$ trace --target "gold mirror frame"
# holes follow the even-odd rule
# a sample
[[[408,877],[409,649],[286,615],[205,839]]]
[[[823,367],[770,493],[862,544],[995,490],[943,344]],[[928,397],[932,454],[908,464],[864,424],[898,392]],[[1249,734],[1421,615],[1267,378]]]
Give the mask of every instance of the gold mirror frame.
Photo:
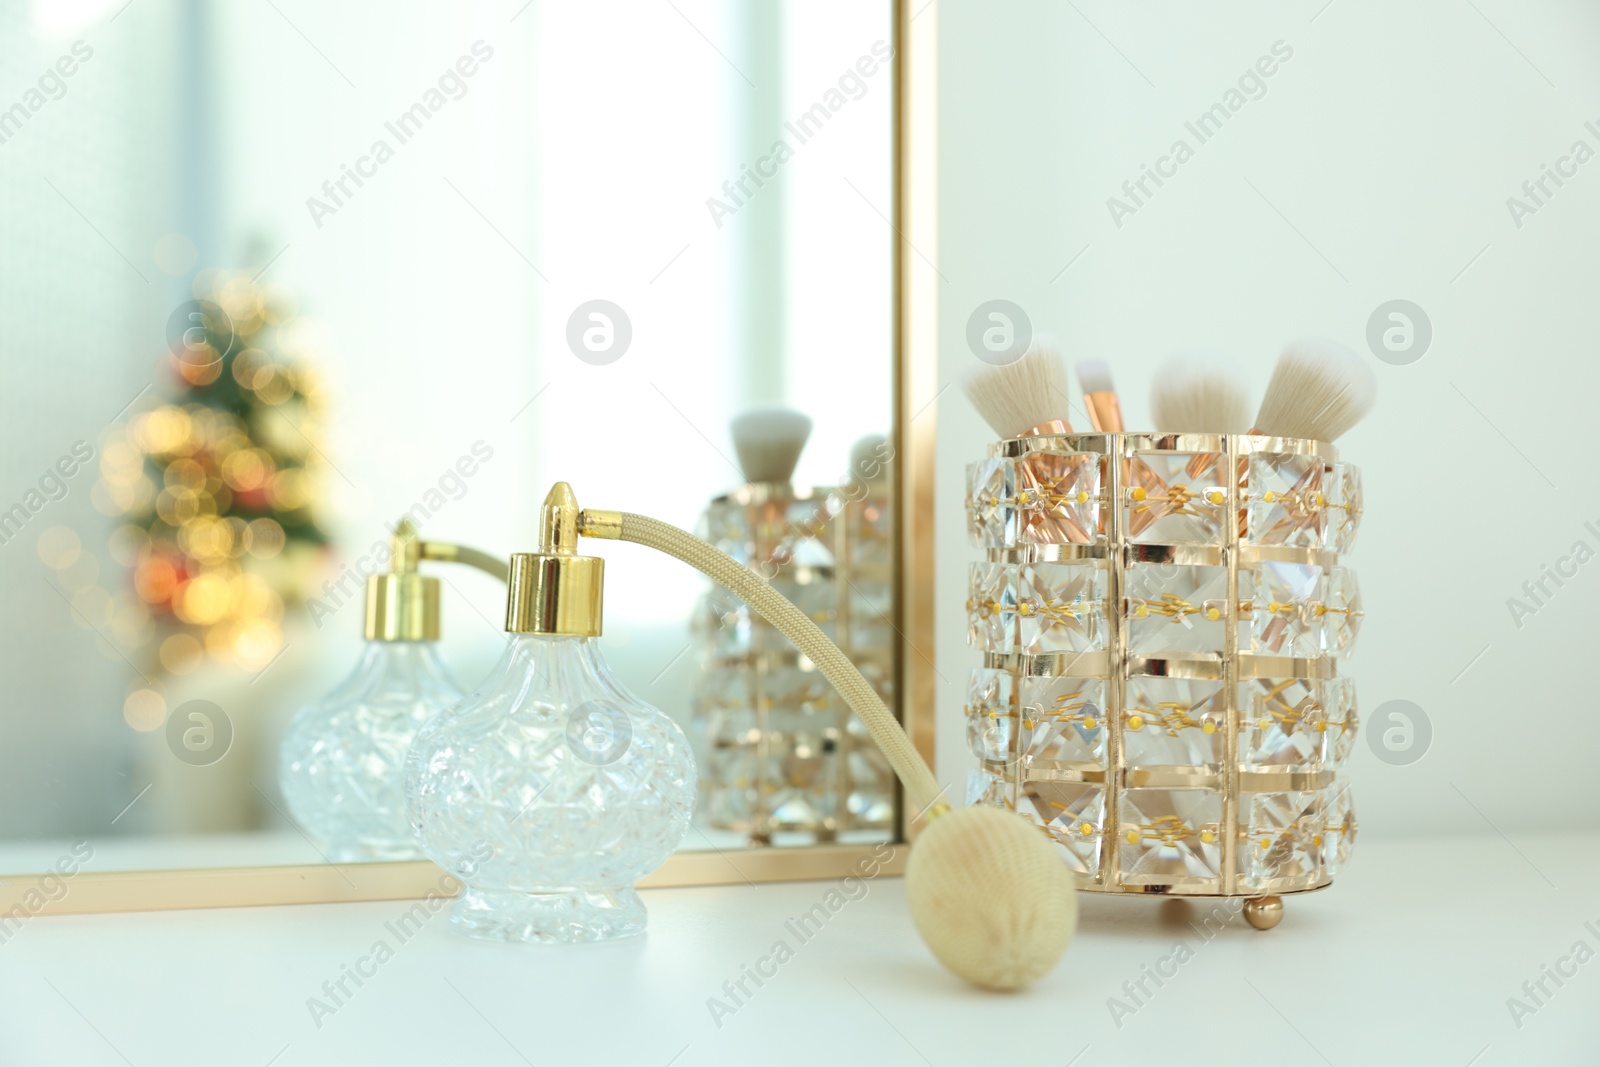
[[[926,0],[893,0],[893,31],[896,44],[893,113],[893,168],[896,197],[893,211],[894,389],[893,441],[897,463],[896,509],[895,625],[899,636],[896,671],[900,713],[913,742],[932,767],[934,763],[933,510],[936,379],[936,75],[937,7]],[[0,876],[0,916],[16,908],[60,914],[411,899],[443,892],[449,876],[429,861],[77,873],[67,894],[41,909],[25,901],[38,901],[43,873]],[[881,873],[902,872],[912,831],[902,799],[898,801],[892,856],[882,860],[881,845],[836,845],[676,853],[638,885],[646,888],[828,879],[859,872],[867,860]]]

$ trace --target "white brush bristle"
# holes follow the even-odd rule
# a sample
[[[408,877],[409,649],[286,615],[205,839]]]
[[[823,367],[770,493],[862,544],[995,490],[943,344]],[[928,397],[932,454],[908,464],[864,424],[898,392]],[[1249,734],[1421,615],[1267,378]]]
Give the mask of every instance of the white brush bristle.
[[[1193,349],[1173,355],[1158,368],[1151,390],[1151,409],[1155,427],[1162,432],[1243,433],[1251,428],[1247,391],[1231,361],[1216,351],[1208,349]]]
[[[850,455],[849,468],[851,477],[871,482],[880,480],[888,476],[889,459],[892,455],[892,449],[886,437],[880,434],[872,434],[862,438],[853,445]]]
[[[1076,365],[1076,374],[1082,391],[1086,394],[1100,392],[1110,392],[1114,391],[1110,368],[1106,361],[1097,359],[1080,360]]]
[[[743,475],[748,483],[786,483],[790,481],[813,426],[811,418],[803,413],[789,409],[774,408],[754,410],[736,417],[731,424],[731,434]]]
[[[1254,426],[1264,434],[1332,442],[1353,427],[1369,411],[1376,398],[1376,379],[1370,368],[1357,355],[1339,343],[1325,339],[1301,339],[1286,346],[1274,370]]]
[[[1064,359],[1052,340],[1036,334],[1027,352],[1014,362],[1002,366],[985,365],[972,373],[963,383],[963,389],[973,405],[999,437],[1008,438],[1020,436],[1032,427],[1055,420],[1068,420],[1070,398],[1068,374]]]

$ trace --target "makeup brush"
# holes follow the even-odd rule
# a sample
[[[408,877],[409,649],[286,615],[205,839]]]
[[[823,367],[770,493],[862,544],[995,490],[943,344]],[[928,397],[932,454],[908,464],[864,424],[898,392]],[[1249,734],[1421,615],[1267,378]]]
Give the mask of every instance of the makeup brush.
[[[869,482],[877,482],[886,479],[893,450],[885,436],[880,434],[871,434],[860,439],[852,446],[849,462],[849,473],[851,478]]]
[[[786,484],[790,481],[813,426],[811,418],[800,412],[781,408],[769,408],[749,411],[735,418],[731,424],[730,431],[743,476],[750,483]]]
[[[1036,334],[1032,344],[1020,358],[1006,365],[983,365],[962,383],[963,390],[983,418],[1002,439],[1074,432],[1064,415],[1069,405],[1069,380],[1064,360],[1051,338]]]
[[[1092,427],[1098,432],[1121,432],[1124,428],[1120,408],[1108,364],[1104,360],[1091,359],[1078,362],[1076,366],[1077,377],[1084,394],[1084,401]]]
[[[1252,432],[1274,436],[1304,438],[1331,443],[1355,425],[1369,411],[1375,400],[1376,380],[1370,368],[1354,352],[1332,340],[1311,338],[1294,341],[1285,347],[1274,370]]]
[[[1250,425],[1247,391],[1231,361],[1216,351],[1208,349],[1191,349],[1171,356],[1158,368],[1151,390],[1150,402],[1155,427],[1162,432],[1221,433],[1243,433]]]

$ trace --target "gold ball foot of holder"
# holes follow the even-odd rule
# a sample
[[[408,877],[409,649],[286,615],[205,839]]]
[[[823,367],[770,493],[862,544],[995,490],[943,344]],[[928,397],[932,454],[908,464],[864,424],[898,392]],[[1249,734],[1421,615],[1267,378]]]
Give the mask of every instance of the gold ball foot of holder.
[[[1284,906],[1280,896],[1265,896],[1247,900],[1243,906],[1243,914],[1247,922],[1257,930],[1269,930],[1277,926],[1282,921]]]

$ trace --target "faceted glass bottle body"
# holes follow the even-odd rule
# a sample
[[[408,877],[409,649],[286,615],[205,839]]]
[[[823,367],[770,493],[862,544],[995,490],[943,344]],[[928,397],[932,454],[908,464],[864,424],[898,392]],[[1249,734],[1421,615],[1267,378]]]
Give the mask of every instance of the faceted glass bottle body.
[[[437,654],[437,641],[368,641],[354,672],[325,697],[301,710],[291,722],[280,748],[280,785],[292,817],[310,836],[323,842],[333,863],[423,858],[406,817],[403,778],[405,756],[424,722],[465,695],[459,685],[449,676]]]
[[[687,739],[670,717],[626,691],[612,676],[593,638],[525,635],[515,638],[507,653],[478,691],[428,724],[419,734],[407,762],[406,789],[412,827],[428,856],[466,884],[451,921],[471,935],[493,939],[550,942],[595,941],[643,933],[647,914],[632,884],[664,862],[686,834],[696,796],[696,768]]]

